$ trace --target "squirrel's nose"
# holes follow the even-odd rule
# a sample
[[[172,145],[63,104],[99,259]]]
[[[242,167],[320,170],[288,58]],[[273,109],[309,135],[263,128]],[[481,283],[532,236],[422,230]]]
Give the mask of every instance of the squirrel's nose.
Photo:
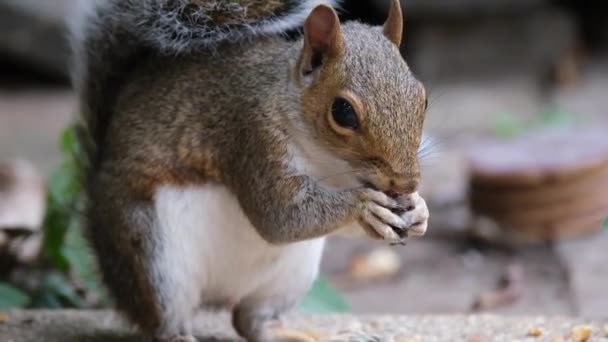
[[[417,191],[419,186],[420,181],[419,181],[418,177],[412,178],[408,178],[406,179],[391,179],[389,183],[389,188],[384,192],[388,195],[392,197],[397,197],[400,195],[404,195],[413,193]]]

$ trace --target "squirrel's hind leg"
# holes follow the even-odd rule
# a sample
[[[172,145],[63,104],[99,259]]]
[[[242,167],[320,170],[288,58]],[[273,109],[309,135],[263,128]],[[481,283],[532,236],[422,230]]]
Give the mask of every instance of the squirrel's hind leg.
[[[120,311],[146,335],[156,342],[195,342],[191,329],[191,322],[194,310],[198,305],[199,298],[201,291],[189,268],[192,263],[182,262],[189,259],[186,251],[180,241],[175,241],[173,234],[160,224],[154,207],[150,204],[113,200],[105,195],[95,198],[92,208],[89,212],[90,221],[91,241],[96,250],[104,279]]]
[[[277,263],[272,266],[271,277],[258,289],[240,301],[233,311],[232,319],[235,330],[248,341],[255,342],[278,341],[303,341],[307,340],[296,337],[296,332],[282,328],[279,319],[282,313],[292,308],[306,293],[311,287],[317,275],[325,239],[317,239],[292,244],[285,247],[280,256]]]

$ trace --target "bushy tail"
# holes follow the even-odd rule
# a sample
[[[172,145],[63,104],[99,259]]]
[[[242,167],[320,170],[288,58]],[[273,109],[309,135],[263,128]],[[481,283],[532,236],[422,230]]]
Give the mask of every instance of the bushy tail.
[[[72,79],[79,96],[84,127],[88,135],[89,155],[94,163],[97,150],[102,143],[110,120],[113,102],[125,76],[139,59],[149,53],[175,55],[210,48],[221,42],[246,40],[260,35],[280,34],[300,26],[312,8],[321,3],[332,4],[337,0],[78,0],[73,13],[69,17],[69,23],[73,53]]]

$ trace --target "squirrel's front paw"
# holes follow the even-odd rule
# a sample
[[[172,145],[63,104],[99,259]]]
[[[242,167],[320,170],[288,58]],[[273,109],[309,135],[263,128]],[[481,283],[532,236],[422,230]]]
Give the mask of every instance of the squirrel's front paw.
[[[362,200],[358,219],[360,224],[372,238],[385,240],[394,243],[401,242],[407,235],[408,222],[401,217],[406,213],[406,208],[402,206],[394,199],[381,192],[369,189],[362,193],[361,200]]]
[[[425,234],[428,225],[429,213],[425,200],[416,192],[415,193],[397,198],[398,204],[406,208],[406,210],[400,217],[406,223],[407,229],[408,236],[421,236]]]

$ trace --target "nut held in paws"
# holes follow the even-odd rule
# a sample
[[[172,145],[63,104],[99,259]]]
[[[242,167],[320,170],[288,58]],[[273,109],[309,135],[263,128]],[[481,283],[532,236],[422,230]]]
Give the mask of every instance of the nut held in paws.
[[[401,207],[405,208],[404,212],[399,213],[400,217],[408,224],[407,229],[403,232],[396,231],[401,237],[410,236],[423,236],[426,232],[428,224],[429,212],[424,200],[417,192],[412,194],[399,196],[395,199]]]

